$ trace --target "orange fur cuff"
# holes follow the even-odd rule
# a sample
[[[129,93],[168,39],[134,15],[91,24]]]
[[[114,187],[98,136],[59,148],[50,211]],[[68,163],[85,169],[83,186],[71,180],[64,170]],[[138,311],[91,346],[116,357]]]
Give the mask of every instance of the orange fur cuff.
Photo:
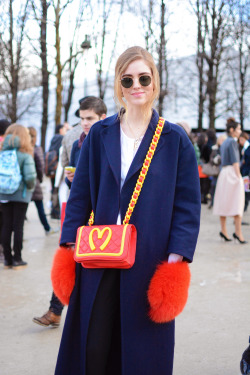
[[[56,251],[53,261],[51,272],[51,278],[53,289],[55,294],[58,298],[64,305],[68,305],[69,303],[70,296],[72,292],[75,282],[75,262],[73,258],[73,253],[72,249],[63,247],[59,247]]]
[[[188,298],[188,292],[191,276],[189,265],[185,262],[172,263],[164,262],[158,266],[150,282],[148,292],[148,299],[150,306],[149,315],[152,321],[159,323],[165,323],[172,320],[181,313],[185,306]]]

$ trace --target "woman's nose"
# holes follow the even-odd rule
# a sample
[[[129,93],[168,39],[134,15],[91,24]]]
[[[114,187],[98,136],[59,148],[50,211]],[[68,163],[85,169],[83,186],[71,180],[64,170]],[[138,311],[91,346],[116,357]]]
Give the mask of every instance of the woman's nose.
[[[140,88],[141,86],[140,81],[139,83],[139,78],[134,78],[133,83],[133,88]]]

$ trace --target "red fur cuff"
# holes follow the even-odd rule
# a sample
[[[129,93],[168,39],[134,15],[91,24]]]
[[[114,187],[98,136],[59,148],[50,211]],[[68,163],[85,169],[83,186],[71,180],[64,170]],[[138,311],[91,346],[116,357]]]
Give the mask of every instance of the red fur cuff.
[[[187,301],[191,275],[189,267],[186,262],[182,262],[172,263],[164,262],[158,266],[150,282],[148,292],[148,299],[150,306],[149,315],[152,321],[159,323],[164,323],[172,320],[181,313],[184,308]]]
[[[69,248],[59,247],[56,251],[53,261],[51,272],[51,276],[52,284],[54,292],[59,299],[64,305],[68,305],[69,303],[70,296],[72,292],[75,282],[75,262],[73,258],[73,251]]]

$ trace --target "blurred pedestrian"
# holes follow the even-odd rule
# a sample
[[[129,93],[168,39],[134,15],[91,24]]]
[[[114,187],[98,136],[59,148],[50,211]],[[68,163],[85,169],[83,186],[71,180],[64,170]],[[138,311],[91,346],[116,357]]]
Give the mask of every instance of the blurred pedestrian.
[[[51,140],[50,146],[48,152],[45,157],[45,170],[47,169],[47,165],[49,162],[49,158],[47,155],[54,152],[56,156],[56,163],[55,167],[54,174],[50,176],[52,192],[51,190],[51,218],[56,219],[60,219],[60,208],[58,192],[58,186],[55,187],[55,183],[56,171],[58,166],[61,144],[62,146],[62,141],[67,131],[67,126],[65,127],[64,125],[60,124],[58,125],[57,125],[55,130],[55,134]]]
[[[75,141],[79,139],[82,132],[83,131],[81,126],[79,108],[81,104],[87,97],[84,97],[79,100],[79,106],[77,110],[75,111],[75,115],[79,120],[77,124],[72,127],[65,135],[62,141],[62,148],[63,146],[61,157],[61,164],[63,168],[64,168],[69,165],[71,153],[72,146]]]
[[[44,168],[44,155],[42,147],[36,145],[37,135],[37,130],[33,127],[28,127],[29,132],[31,137],[31,143],[34,149],[34,158],[36,170],[37,175],[35,188],[31,200],[35,203],[40,221],[44,228],[46,235],[52,234],[57,232],[51,228],[49,224],[44,210],[43,199],[43,194],[42,189],[40,184],[41,184],[43,180]]]
[[[230,216],[234,217],[235,231],[233,234],[234,239],[238,241],[241,245],[247,243],[244,239],[241,226],[241,222],[244,208],[244,186],[242,177],[240,171],[240,161],[238,143],[235,141],[238,140],[241,133],[241,125],[231,116],[227,121],[226,126],[228,137],[222,144],[220,148],[221,152],[221,164],[222,168],[218,178],[215,192],[213,213],[220,216],[220,223],[221,227],[220,236],[226,241],[232,241],[228,234],[226,223],[226,218]]]
[[[5,119],[1,119],[0,122],[0,149],[1,151],[1,147],[4,139],[4,135],[6,130],[11,123],[7,120]]]
[[[241,170],[242,177],[250,177],[250,148],[249,137],[247,133],[246,132],[242,132],[239,138],[239,143],[242,147],[241,156],[242,154],[240,172]],[[249,203],[250,197],[249,187],[247,188],[245,192],[245,202],[244,211],[246,211]]]
[[[59,152],[62,142],[63,138],[66,133],[67,129],[64,125],[58,124],[60,125],[56,125],[55,134],[51,140],[48,152],[53,151],[55,151],[57,155],[57,162],[59,158]],[[52,190],[53,192],[54,187],[55,177],[54,175],[51,179]]]
[[[208,141],[208,137],[206,133],[205,132],[198,134],[197,144],[199,148],[200,152],[200,158],[199,171],[200,183],[201,199],[201,203],[206,204],[208,203],[208,196],[210,188],[210,181],[208,175],[204,174],[202,170],[202,166],[203,164],[208,162],[209,160],[208,151],[207,153],[208,147],[206,147]]]
[[[2,204],[3,223],[2,230],[2,241],[4,252],[4,264],[5,268],[15,268],[15,269],[26,266],[27,262],[23,261],[21,252],[23,245],[23,233],[24,221],[29,201],[30,202],[35,185],[36,177],[35,163],[33,157],[33,148],[31,144],[31,139],[27,128],[21,125],[15,124],[11,124],[6,131],[1,153],[3,153],[9,150],[16,150],[17,158],[21,174],[21,181],[17,190],[12,194],[0,194],[0,200]],[[11,241],[12,233],[14,234],[13,248],[11,242]]]
[[[4,119],[1,119],[0,122],[0,151],[4,138],[4,134],[7,128],[10,124],[10,122]],[[0,262],[3,262],[4,260],[3,250],[1,234],[2,230],[3,217],[2,212],[1,201],[0,203]]]
[[[212,208],[213,206],[215,190],[219,173],[221,168],[221,162],[220,147],[227,137],[226,134],[221,134],[217,139],[217,140],[216,144],[212,146],[212,151],[210,155],[210,159],[209,162],[213,167],[217,169],[218,172],[210,177],[211,184],[210,185],[210,190],[211,200],[208,208]]]

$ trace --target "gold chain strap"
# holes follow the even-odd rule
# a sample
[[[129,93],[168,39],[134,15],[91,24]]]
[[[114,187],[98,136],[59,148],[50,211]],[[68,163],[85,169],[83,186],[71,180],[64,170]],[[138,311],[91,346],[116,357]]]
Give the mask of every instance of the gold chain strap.
[[[154,154],[161,134],[163,129],[165,120],[161,117],[160,116],[157,126],[156,130],[153,137],[148,151],[146,156],[139,176],[128,207],[125,217],[123,221],[123,225],[128,224],[141,191],[144,182],[151,162]],[[94,214],[92,210],[88,223],[89,226],[92,226],[94,222]]]
[[[149,168],[151,162],[161,134],[164,124],[165,120],[164,119],[160,117],[157,126],[155,133],[153,137],[143,165],[139,176],[133,193],[126,213],[125,217],[123,221],[123,225],[129,223],[130,219],[139,196]]]

